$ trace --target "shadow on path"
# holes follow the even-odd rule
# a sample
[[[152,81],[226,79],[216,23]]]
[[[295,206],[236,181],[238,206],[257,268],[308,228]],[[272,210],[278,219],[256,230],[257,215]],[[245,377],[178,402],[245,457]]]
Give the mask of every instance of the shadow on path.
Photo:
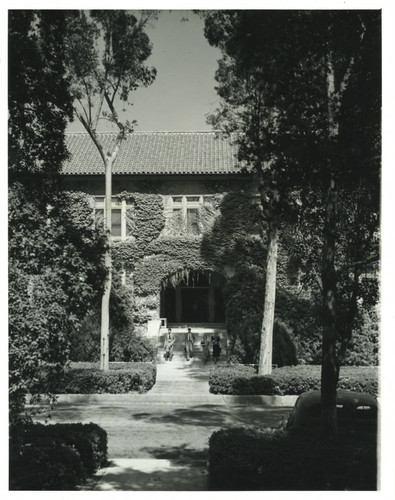
[[[183,427],[193,426],[208,427],[226,426],[230,424],[239,425],[250,425],[257,426],[261,425],[270,426],[279,426],[282,420],[287,411],[283,409],[269,409],[261,407],[236,407],[209,405],[195,405],[188,408],[174,408],[172,411],[161,414],[156,414],[148,412],[135,413],[131,414],[131,418],[151,423],[166,424],[171,424]]]
[[[205,467],[206,467],[208,448],[201,450],[189,447],[186,443],[179,446],[170,446],[148,447],[142,448],[142,451],[149,453],[149,455],[156,459],[169,459],[173,465],[195,465],[198,463]]]
[[[164,459],[133,460],[123,459],[114,459],[106,469],[103,477],[99,473],[96,477],[99,481],[95,486],[94,491],[125,491],[129,490],[138,491],[202,491],[207,490],[207,472],[205,467],[191,467],[188,465],[176,464]]]

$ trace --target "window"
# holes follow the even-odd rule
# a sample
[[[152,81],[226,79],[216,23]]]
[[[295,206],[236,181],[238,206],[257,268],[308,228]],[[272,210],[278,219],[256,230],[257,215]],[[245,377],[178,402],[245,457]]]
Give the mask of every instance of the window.
[[[133,207],[132,205],[128,205],[126,201],[113,197],[112,200],[112,228],[111,237],[117,239],[124,239],[132,235],[132,219],[128,216],[129,212]],[[104,226],[105,210],[105,196],[97,196],[95,199],[95,215],[96,223]]]
[[[199,221],[199,210],[203,205],[204,200],[203,196],[197,195],[193,195],[189,196],[172,196],[172,204],[173,220],[177,220],[180,219],[180,224],[182,225],[183,229],[194,234],[200,234]]]
[[[198,217],[198,209],[194,208],[187,208],[187,228],[189,228],[193,234],[199,234]]]

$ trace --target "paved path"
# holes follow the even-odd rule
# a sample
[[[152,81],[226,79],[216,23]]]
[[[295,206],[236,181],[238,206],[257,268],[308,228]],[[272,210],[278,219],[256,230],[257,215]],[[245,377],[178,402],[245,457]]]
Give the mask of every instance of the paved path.
[[[95,422],[106,430],[108,437],[108,454],[110,465],[97,472],[95,484],[90,487],[96,491],[201,491],[207,489],[207,458],[209,437],[215,430],[237,426],[255,425],[276,427],[289,412],[289,407],[272,408],[262,403],[262,398],[212,395],[208,391],[208,376],[211,366],[205,367],[196,359],[188,363],[181,358],[158,365],[158,380],[154,388],[146,394],[61,396],[52,414],[52,422]]]

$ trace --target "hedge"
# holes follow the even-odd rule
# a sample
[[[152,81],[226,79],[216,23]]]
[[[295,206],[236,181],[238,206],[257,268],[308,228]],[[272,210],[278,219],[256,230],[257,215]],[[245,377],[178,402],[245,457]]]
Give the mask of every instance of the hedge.
[[[375,439],[360,436],[356,439],[343,440],[324,442],[306,434],[297,436],[287,434],[284,429],[274,429],[233,428],[214,432],[209,439],[209,490],[228,491],[247,490],[251,491],[278,490],[375,490],[377,486],[377,457]]]
[[[51,442],[60,443],[70,446],[76,449],[80,455],[83,466],[88,474],[95,472],[99,468],[105,466],[107,462],[107,434],[105,430],[93,423],[87,424],[78,423],[72,424],[61,424],[51,425],[35,424],[28,429],[26,437],[31,443],[40,445],[43,440],[50,440]]]
[[[11,440],[10,455],[10,490],[74,490],[99,468],[107,465],[107,433],[96,424],[78,424],[57,424],[53,425],[35,424],[27,425],[19,429],[16,447]]]
[[[321,384],[321,367],[317,365],[304,365],[276,368],[270,376],[257,376],[254,366],[236,365],[219,367],[211,370],[209,379],[210,391],[215,394],[254,395],[298,395],[306,391],[319,389]],[[378,367],[352,367],[341,367],[338,388],[362,392],[368,392],[374,396],[378,395]]]
[[[85,481],[86,475],[79,453],[73,448],[62,443],[53,443],[48,442],[43,442],[36,446],[24,446],[19,457],[10,461],[10,477],[9,490],[76,490],[77,486]]]
[[[58,394],[81,394],[104,393],[111,393],[116,394],[134,392],[145,392],[152,388],[156,380],[156,365],[152,363],[115,363],[110,365],[110,371],[101,371],[96,363],[77,363],[65,370],[63,376],[57,380],[49,382],[47,388],[43,382],[46,392]]]

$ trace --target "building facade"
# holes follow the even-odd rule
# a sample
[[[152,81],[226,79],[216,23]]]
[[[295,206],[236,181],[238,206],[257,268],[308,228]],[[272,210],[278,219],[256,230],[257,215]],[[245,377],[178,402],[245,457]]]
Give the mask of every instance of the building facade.
[[[168,324],[221,325],[226,324],[226,309],[224,301],[224,288],[230,279],[234,279],[243,268],[254,266],[264,266],[264,251],[260,235],[260,222],[253,180],[249,174],[243,173],[236,159],[237,150],[231,138],[214,132],[135,132],[123,143],[113,169],[112,192],[112,249],[114,265],[121,275],[124,285],[131,288],[133,292],[136,322],[143,332],[148,320],[163,318]],[[93,199],[97,224],[103,223],[104,207],[104,167],[98,152],[88,134],[68,134],[67,140],[71,157],[63,170],[63,184],[65,189],[85,192]],[[100,139],[109,150],[115,135],[108,133],[100,135]]]

